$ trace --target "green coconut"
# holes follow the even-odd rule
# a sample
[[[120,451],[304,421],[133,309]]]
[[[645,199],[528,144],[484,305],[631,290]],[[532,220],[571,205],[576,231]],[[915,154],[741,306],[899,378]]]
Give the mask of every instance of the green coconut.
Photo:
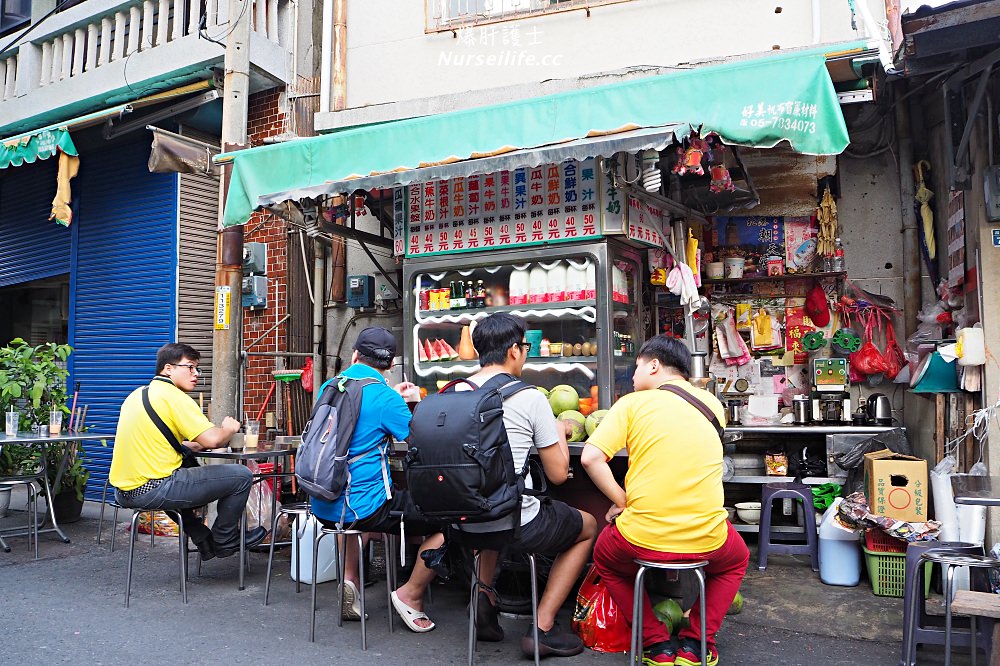
[[[600,423],[607,414],[609,410],[598,410],[593,412],[588,416],[586,418],[585,427],[588,438],[595,431]]]
[[[739,614],[743,610],[744,602],[744,598],[742,594],[738,591],[729,608],[726,615],[732,615]]]
[[[538,386],[540,387],[536,387],[542,394],[543,396],[548,397],[549,393],[548,389]]]
[[[560,414],[567,411],[579,409],[579,396],[574,388],[564,385],[559,385],[550,390],[548,397],[549,403],[554,415],[558,416]]]
[[[657,618],[667,627],[668,631],[672,634],[679,628],[683,617],[683,611],[680,605],[676,600],[667,598],[661,601],[653,607],[653,611]]]
[[[561,421],[566,421],[572,423],[572,431],[566,439],[570,442],[576,442],[583,441],[586,436],[585,425],[586,417],[578,411],[574,410],[567,410],[559,414],[557,418]]]

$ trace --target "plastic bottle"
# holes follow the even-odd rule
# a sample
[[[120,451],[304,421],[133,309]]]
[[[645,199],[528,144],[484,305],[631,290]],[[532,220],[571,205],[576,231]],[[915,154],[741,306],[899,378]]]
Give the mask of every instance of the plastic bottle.
[[[547,271],[546,294],[546,302],[555,303],[560,303],[566,301],[567,283],[567,269],[566,264],[560,261],[545,265]]]
[[[819,530],[819,554],[820,578],[824,584],[839,586],[856,586],[860,583],[861,567],[861,551],[857,533],[842,526],[836,521],[837,510],[842,498],[837,498],[824,514]]]
[[[309,516],[301,527],[298,519],[292,523],[293,528],[292,549],[290,572],[291,579],[296,581],[296,557],[300,553],[299,569],[302,583],[311,584],[312,580],[312,568],[313,544],[318,523],[315,517]],[[337,579],[338,573],[334,538],[326,537],[320,542],[317,563],[317,582],[321,583]]]
[[[841,272],[846,271],[846,266],[844,254],[844,247],[840,238],[838,236],[835,240],[834,249],[834,253],[832,259],[832,272]]]
[[[527,303],[529,279],[529,274],[527,265],[520,265],[514,267],[510,277],[508,289],[509,295],[508,305],[522,305]]]
[[[528,294],[528,303],[535,304],[545,303],[547,294],[547,270],[540,264],[532,267],[529,273]]]
[[[586,286],[585,299],[590,300],[596,299],[596,267],[594,263],[589,260],[586,264]]]
[[[588,262],[582,261],[568,260],[568,265],[566,275],[566,300],[571,301],[583,300],[586,298],[587,282],[587,270]]]

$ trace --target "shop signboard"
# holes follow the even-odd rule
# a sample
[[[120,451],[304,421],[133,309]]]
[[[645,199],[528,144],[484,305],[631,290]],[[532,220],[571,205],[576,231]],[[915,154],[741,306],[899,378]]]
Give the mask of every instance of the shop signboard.
[[[406,219],[406,188],[398,187],[393,189],[393,256],[400,256],[404,255],[406,246],[406,235],[405,231]]]
[[[669,214],[660,207],[650,204],[635,197],[627,196],[628,206],[625,234],[627,238],[654,247],[664,247],[666,243],[663,230],[668,228],[670,218]]]
[[[405,255],[409,258],[596,239],[602,236],[600,183],[595,159],[572,161],[410,185],[405,191],[406,227]]]

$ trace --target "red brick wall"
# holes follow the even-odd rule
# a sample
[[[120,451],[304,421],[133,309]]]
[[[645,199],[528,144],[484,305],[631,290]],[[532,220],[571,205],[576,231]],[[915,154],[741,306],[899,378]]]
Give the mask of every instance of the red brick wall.
[[[244,309],[243,345],[244,349],[282,318],[287,313],[287,245],[286,222],[269,213],[255,213],[245,227],[245,242],[262,242],[268,245],[267,268],[268,292],[267,308],[255,310]],[[282,134],[285,128],[286,116],[278,104],[282,89],[278,88],[251,95],[249,99],[248,136],[251,146],[261,145],[264,139]],[[250,356],[244,378],[244,413],[246,418],[256,418],[273,383],[272,371],[276,368],[275,357]],[[287,321],[248,350],[262,352],[287,351]],[[265,411],[278,413],[273,395]],[[278,427],[284,429],[284,423],[277,423]]]

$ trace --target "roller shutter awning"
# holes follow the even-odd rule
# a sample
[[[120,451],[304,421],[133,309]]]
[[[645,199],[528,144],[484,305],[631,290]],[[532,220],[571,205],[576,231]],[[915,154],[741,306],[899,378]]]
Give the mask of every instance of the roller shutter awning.
[[[575,158],[664,145],[696,128],[716,132],[731,145],[770,148],[786,140],[796,152],[816,155],[839,154],[850,142],[837,94],[826,67],[827,56],[866,51],[866,41],[857,41],[722,63],[518,101],[344,130],[326,135],[220,155],[215,162],[233,164],[223,226],[243,225],[256,208],[282,201],[358,189],[384,188]]]

